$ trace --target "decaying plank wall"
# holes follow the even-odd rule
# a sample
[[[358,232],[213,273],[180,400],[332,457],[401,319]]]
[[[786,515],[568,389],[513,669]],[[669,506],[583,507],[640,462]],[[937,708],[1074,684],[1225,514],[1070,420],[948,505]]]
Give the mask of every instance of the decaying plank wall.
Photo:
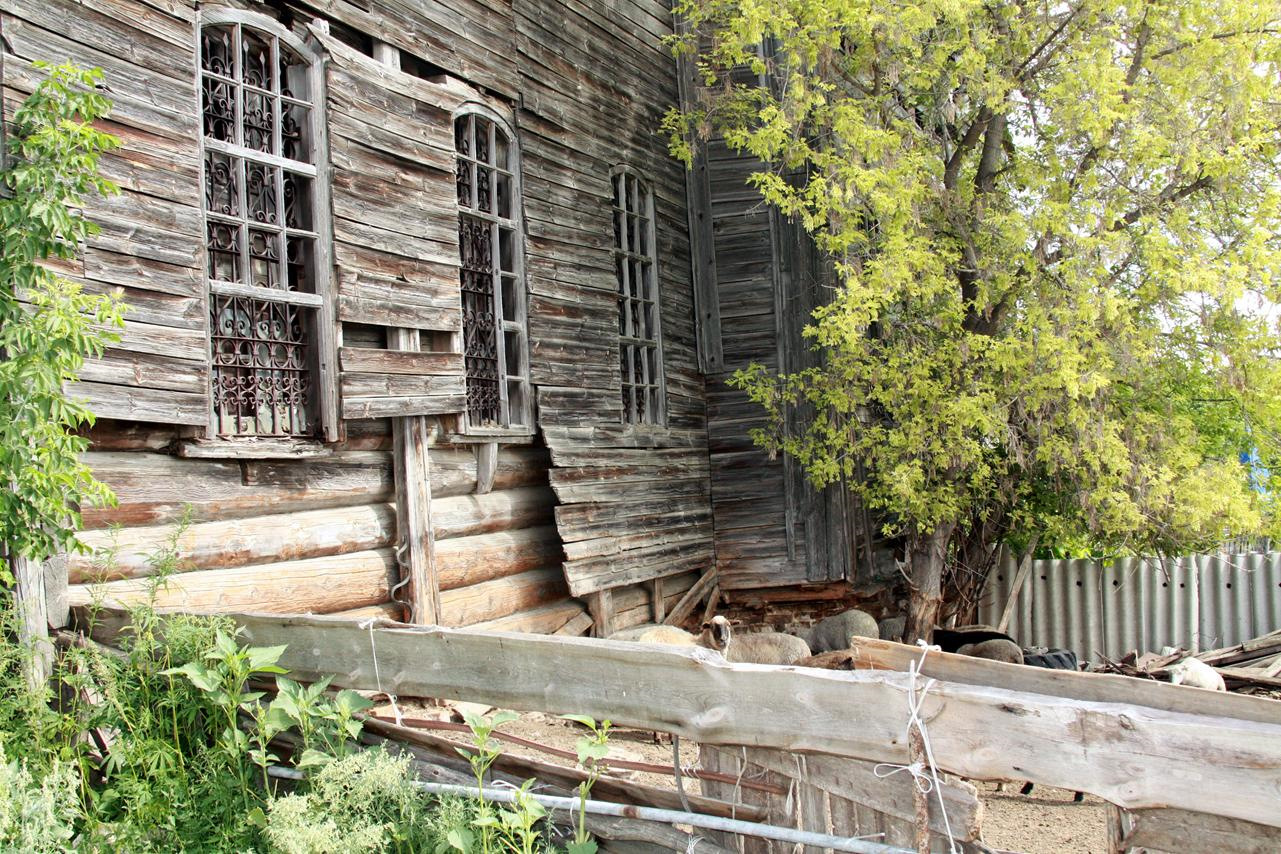
[[[664,0],[630,0],[605,9],[577,0],[427,2],[311,0],[273,4],[209,2],[273,16],[325,57],[327,146],[333,242],[324,255],[333,265],[339,441],[312,448],[223,448],[202,439],[210,415],[209,321],[201,199],[200,110],[195,82],[198,11],[194,0],[113,0],[101,11],[70,0],[0,0],[9,42],[7,109],[35,84],[34,59],[102,66],[116,112],[104,125],[124,142],[104,163],[125,194],[88,205],[103,230],[67,273],[94,291],[120,286],[131,309],[122,343],[88,366],[79,388],[100,418],[88,461],[122,497],[119,507],[88,511],[84,541],[115,556],[71,559],[72,599],[101,595],[130,602],[149,591],[147,556],[174,535],[184,502],[192,503],[191,525],[177,540],[178,571],[158,596],[163,605],[394,614],[396,515],[390,419],[433,417],[429,461],[441,623],[583,633],[585,606],[569,595],[616,587],[616,626],[634,625],[670,608],[712,562],[710,495],[703,396],[693,328],[685,175],[656,132],[663,111],[678,98],[674,62],[662,41],[672,27]],[[498,446],[492,487],[469,444],[453,444],[464,399],[453,113],[464,102],[476,102],[512,119],[522,151],[530,355],[543,435]],[[632,429],[622,419],[610,173],[621,165],[644,177],[654,189],[667,423]],[[375,58],[374,44],[399,53],[401,69]],[[660,603],[644,582],[666,576]]]
[[[552,457],[551,483],[560,500],[556,520],[566,547],[565,575],[576,596],[707,568],[712,564],[711,527],[702,380],[696,358],[684,172],[669,156],[657,131],[664,109],[678,100],[674,59],[661,41],[672,29],[669,5],[659,0],[637,0],[605,6],[574,0],[532,0],[515,4],[522,106],[517,116],[525,165],[532,379],[538,386],[539,417]],[[666,424],[624,426],[619,365],[617,276],[613,254],[611,169],[627,166],[650,184],[654,196],[663,355],[666,381]]]
[[[172,4],[169,11],[123,0],[106,9],[66,0],[2,0],[5,40],[5,117],[43,76],[32,62],[72,62],[102,69],[114,107],[102,128],[120,138],[123,146],[103,158],[103,174],[122,188],[120,196],[92,201],[88,211],[102,232],[88,241],[82,256],[65,273],[95,294],[120,288],[130,308],[120,342],[84,367],[76,390],[100,417],[205,425],[209,417],[209,369],[200,191],[199,110],[195,99],[193,13],[188,3]]]

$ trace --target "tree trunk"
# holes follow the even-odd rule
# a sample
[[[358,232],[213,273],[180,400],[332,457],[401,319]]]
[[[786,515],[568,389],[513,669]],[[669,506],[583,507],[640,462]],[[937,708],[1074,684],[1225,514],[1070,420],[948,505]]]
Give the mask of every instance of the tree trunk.
[[[942,604],[942,580],[947,551],[947,545],[954,526],[946,523],[928,532],[912,534],[908,544],[908,553],[910,580],[909,605],[904,641],[909,643],[922,639],[930,643]]]

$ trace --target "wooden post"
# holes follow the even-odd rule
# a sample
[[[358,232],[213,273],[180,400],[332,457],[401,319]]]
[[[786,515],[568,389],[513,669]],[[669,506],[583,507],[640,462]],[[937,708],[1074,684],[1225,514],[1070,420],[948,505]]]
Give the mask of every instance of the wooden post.
[[[406,594],[403,598],[407,605],[406,621],[417,624],[438,624],[441,618],[439,584],[435,564],[435,547],[431,513],[430,465],[428,455],[428,427],[426,416],[409,416],[393,419],[394,463],[398,549],[398,561],[402,569],[402,577],[408,579]],[[394,329],[389,332],[392,349],[418,351],[418,330]]]
[[[665,615],[665,605],[663,589],[663,577],[655,578],[651,583],[651,590],[653,621],[659,624],[663,623]]]
[[[1107,854],[1125,854],[1127,847],[1125,840],[1127,834],[1122,810],[1114,804],[1108,803],[1105,807],[1107,842]]]
[[[44,569],[42,562],[22,556],[12,556],[10,563],[16,582],[15,598],[18,610],[19,626],[19,641],[27,655],[26,676],[29,686],[36,691],[44,690],[52,671],[54,649],[49,637],[48,618],[45,594]]]
[[[612,634],[614,623],[614,611],[612,595],[612,590],[604,589],[589,595],[587,601],[589,610],[593,619],[593,635],[602,638]]]
[[[1038,541],[1035,537],[1021,556],[1015,576],[1012,581],[1008,596],[997,627],[997,631],[1006,632],[1015,609],[1020,592],[1031,570],[1033,557]]]
[[[487,442],[473,445],[477,468],[477,483],[475,491],[477,495],[487,494],[492,491],[497,468],[499,446],[497,442]]]

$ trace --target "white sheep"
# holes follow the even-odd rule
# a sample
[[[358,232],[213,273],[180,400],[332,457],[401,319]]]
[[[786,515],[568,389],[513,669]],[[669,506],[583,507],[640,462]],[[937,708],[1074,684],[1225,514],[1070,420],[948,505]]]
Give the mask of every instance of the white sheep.
[[[626,629],[610,634],[607,639],[659,645],[688,646],[700,646],[698,637],[677,627],[664,625],[650,625]]]
[[[1218,691],[1226,691],[1226,687],[1222,676],[1213,667],[1194,657],[1188,657],[1167,668],[1170,678],[1170,682],[1175,685],[1184,684],[1195,687]]]

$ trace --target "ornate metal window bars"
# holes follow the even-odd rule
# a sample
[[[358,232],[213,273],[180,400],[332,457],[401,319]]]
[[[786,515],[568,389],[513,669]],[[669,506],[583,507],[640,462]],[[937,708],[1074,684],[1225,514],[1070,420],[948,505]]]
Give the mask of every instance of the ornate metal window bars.
[[[203,23],[199,32],[204,200],[212,359],[212,432],[219,436],[312,436],[321,430],[317,410],[317,330],[323,297],[317,281],[318,232],[314,132],[318,93],[312,92],[314,58],[269,30],[234,20],[217,19]]]
[[[665,416],[665,385],[663,372],[656,259],[653,197],[649,185],[626,169],[617,169],[612,177],[613,191],[614,253],[618,290],[619,324],[619,344],[623,421],[628,424],[662,424]]]
[[[466,426],[469,431],[530,427],[532,421],[522,249],[521,243],[517,156],[511,135],[496,117],[472,108],[455,117],[455,124],[463,328],[466,381]]]

